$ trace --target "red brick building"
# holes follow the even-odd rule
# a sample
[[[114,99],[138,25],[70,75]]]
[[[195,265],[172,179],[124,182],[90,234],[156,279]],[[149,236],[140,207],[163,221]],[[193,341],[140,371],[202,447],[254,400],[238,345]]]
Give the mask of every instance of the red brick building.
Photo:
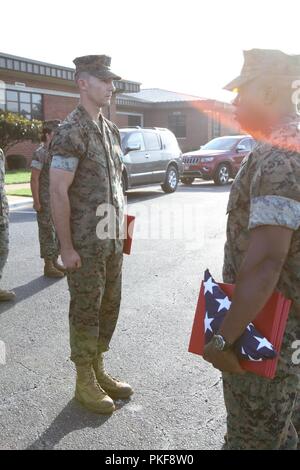
[[[212,100],[156,89],[140,90],[140,82],[122,80],[115,83],[116,93],[109,108],[103,110],[105,115],[120,127],[141,125],[147,127],[168,127],[174,132],[183,151],[195,149],[215,136],[237,133],[232,116],[232,109],[230,105]],[[0,52],[0,109],[22,114],[30,119],[64,119],[69,112],[77,105],[79,97],[78,91],[74,82],[74,69],[6,54]],[[10,149],[8,154],[21,154],[28,158],[28,163],[37,145],[30,142],[23,142]]]

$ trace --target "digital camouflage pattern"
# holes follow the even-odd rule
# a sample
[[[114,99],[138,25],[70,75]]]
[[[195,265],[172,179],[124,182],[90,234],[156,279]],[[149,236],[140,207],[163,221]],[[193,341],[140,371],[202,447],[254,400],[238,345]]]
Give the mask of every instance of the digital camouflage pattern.
[[[5,157],[1,148],[0,150],[0,279],[1,279],[4,267],[6,263],[8,257],[9,245],[9,212],[8,203],[5,191]]]
[[[300,159],[300,134],[298,120],[288,119],[275,129],[265,142],[260,142],[249,156],[245,158],[231,189],[227,210],[228,215],[227,234],[223,272],[223,278],[225,283],[234,283],[246,251],[251,229],[263,225],[276,225],[285,226],[294,230],[290,250],[282,271],[277,288],[286,296],[294,301],[289,317],[283,342],[276,378],[271,380],[248,373],[242,376],[223,373],[224,396],[227,413],[227,449],[281,449],[297,447],[297,432],[300,436],[300,407],[299,388],[300,366],[292,363],[292,356],[295,351],[292,346],[295,341],[300,339]]]
[[[43,142],[35,152],[31,164],[31,168],[34,168],[40,171],[39,182],[39,198],[41,206],[41,211],[37,213],[37,219],[39,231],[40,254],[41,258],[53,259],[58,257],[59,253],[59,244],[51,214],[50,197],[50,191],[49,187],[50,183],[50,176],[49,172],[51,164],[51,156],[46,145]]]
[[[51,143],[51,156],[58,156],[66,161],[66,168],[71,168],[73,164],[68,165],[68,160],[79,159],[73,182],[69,190],[69,196],[71,211],[70,223],[74,249],[79,253],[82,263],[82,268],[68,272],[68,281],[71,299],[69,312],[70,322],[71,359],[78,364],[87,364],[96,358],[99,352],[107,350],[118,318],[121,294],[121,274],[123,254],[123,239],[118,238],[123,229],[124,211],[124,198],[122,188],[122,164],[119,132],[116,126],[100,114],[98,122],[93,121],[83,107],[79,105],[60,126]],[[104,216],[97,216],[97,209],[104,204],[111,204],[115,211],[115,222],[120,228],[113,239],[100,239],[97,235],[97,226]]]
[[[82,258],[82,268],[68,273],[68,280],[70,295],[70,308],[69,312],[71,355],[71,360],[77,364],[82,365],[92,363],[99,354],[108,350],[110,342],[118,320],[121,297],[121,277],[123,256],[122,253],[116,253],[114,247],[114,243],[111,239],[110,243],[111,249],[102,254],[98,254],[93,257]]]

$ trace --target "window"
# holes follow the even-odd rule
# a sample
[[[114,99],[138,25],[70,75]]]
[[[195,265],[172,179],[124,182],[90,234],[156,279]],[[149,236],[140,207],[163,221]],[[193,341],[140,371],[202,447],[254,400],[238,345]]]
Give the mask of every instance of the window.
[[[245,146],[247,151],[251,151],[254,145],[254,143],[252,139],[248,138],[247,139],[243,139],[238,145],[242,145]]]
[[[131,148],[135,148],[140,146],[140,150],[145,150],[145,146],[143,136],[141,133],[142,132],[134,132],[130,134],[129,133],[129,138],[128,136],[127,143],[125,137],[126,137],[126,133],[121,134],[122,144],[123,146],[123,143],[125,147],[123,150],[125,151],[127,147]]]
[[[15,60],[14,63],[14,69],[16,70],[20,70],[20,62]]]
[[[41,94],[25,92],[18,91],[6,90],[6,100],[4,110],[15,113],[19,113],[28,119],[35,119],[42,120],[43,118],[42,96]]]
[[[25,62],[21,62],[21,71],[26,72],[26,63]]]
[[[50,76],[51,75],[51,71],[50,67],[46,67],[46,75]]]
[[[168,128],[174,133],[177,138],[186,138],[186,116],[180,112],[174,112],[168,116]]]
[[[147,151],[156,150],[160,150],[161,148],[161,144],[160,139],[156,133],[154,132],[145,132],[144,135],[145,144]]]
[[[161,133],[161,137],[164,148],[168,150],[169,151],[176,153],[181,150],[180,149],[177,140],[173,134],[169,131],[162,131]]]
[[[33,69],[33,67],[32,63],[28,63],[27,66],[27,72],[32,73]]]
[[[13,69],[13,61],[11,59],[7,59],[7,68],[9,69]]]
[[[5,58],[4,60],[4,58],[0,58],[0,67],[2,68],[6,68]]]
[[[138,126],[142,126],[142,116],[138,115],[128,115],[128,126],[131,127]]]
[[[218,137],[220,136],[221,132],[220,117],[219,113],[215,113],[213,117],[212,124],[212,136],[213,138]]]

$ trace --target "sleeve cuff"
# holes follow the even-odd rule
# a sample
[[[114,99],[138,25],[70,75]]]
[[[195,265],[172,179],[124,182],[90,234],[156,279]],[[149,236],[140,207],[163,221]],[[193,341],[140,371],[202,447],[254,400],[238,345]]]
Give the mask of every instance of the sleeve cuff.
[[[42,163],[36,160],[32,160],[31,164],[31,168],[34,168],[38,170],[42,170],[43,166]]]
[[[297,230],[300,226],[300,202],[285,197],[268,195],[269,196],[264,196],[256,197],[251,200],[249,223],[248,229],[252,229],[259,226],[268,225],[273,225],[286,227],[293,230]]]

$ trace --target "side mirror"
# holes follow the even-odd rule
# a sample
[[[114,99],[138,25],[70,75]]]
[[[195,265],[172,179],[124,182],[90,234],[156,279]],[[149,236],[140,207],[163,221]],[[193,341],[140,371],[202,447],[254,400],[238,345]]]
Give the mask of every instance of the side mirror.
[[[239,152],[247,151],[247,149],[245,145],[241,144],[240,144],[236,147],[236,151]]]
[[[126,154],[132,151],[136,151],[141,150],[141,145],[139,144],[135,145],[129,146],[125,149],[125,154]]]

